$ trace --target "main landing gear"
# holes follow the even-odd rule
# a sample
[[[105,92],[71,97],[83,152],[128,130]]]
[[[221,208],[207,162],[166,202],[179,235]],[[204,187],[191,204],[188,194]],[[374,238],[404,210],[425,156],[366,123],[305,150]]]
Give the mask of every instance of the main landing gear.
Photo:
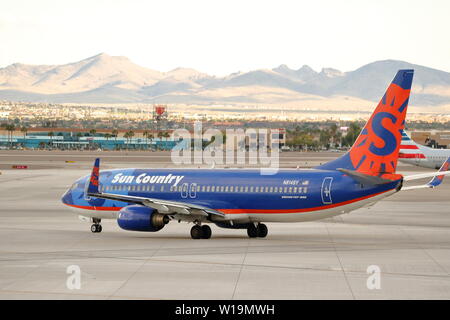
[[[102,231],[102,227],[100,223],[102,219],[94,218],[92,219],[93,223],[91,226],[91,232],[96,233],[100,233]]]
[[[207,225],[203,225],[195,224],[191,229],[190,233],[192,239],[207,239],[211,238],[212,233],[211,228]]]
[[[258,223],[257,225],[253,224],[250,225],[247,229],[247,233],[250,238],[254,238],[259,237],[263,238],[267,236],[268,232],[268,229],[266,225],[264,224]]]

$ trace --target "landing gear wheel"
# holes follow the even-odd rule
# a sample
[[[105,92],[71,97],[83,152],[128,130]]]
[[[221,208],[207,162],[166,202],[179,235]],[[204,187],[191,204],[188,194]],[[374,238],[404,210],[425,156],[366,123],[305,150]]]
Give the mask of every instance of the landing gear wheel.
[[[201,227],[202,231],[202,239],[210,239],[212,234],[211,228],[207,225],[204,225]]]
[[[190,234],[192,239],[201,239],[203,234],[203,232],[202,227],[198,225],[194,225],[191,229]]]
[[[91,232],[96,233],[100,233],[102,230],[102,226],[99,224],[95,224],[91,225]]]
[[[257,236],[262,238],[266,237],[268,233],[268,229],[266,225],[264,224],[258,224],[257,229]]]
[[[254,238],[258,236],[258,231],[254,224],[251,224],[247,229],[247,233],[250,238]]]

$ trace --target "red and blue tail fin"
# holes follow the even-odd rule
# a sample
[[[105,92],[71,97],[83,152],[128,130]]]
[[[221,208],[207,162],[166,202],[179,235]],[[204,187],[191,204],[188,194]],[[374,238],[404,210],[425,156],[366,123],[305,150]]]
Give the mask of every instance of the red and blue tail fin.
[[[426,159],[426,156],[419,145],[413,140],[412,140],[404,130],[402,130],[402,139],[400,147],[399,156],[400,159]]]
[[[362,130],[349,152],[343,156],[335,160],[318,167],[318,169],[334,170],[342,168],[342,169],[353,170],[368,175],[384,177],[388,178],[389,174],[395,174],[396,170],[402,136],[402,131],[404,127],[414,70],[399,70],[370,118]]]
[[[100,159],[96,157],[94,164],[87,189],[86,191],[87,195],[92,194],[98,194],[99,192],[99,175]]]

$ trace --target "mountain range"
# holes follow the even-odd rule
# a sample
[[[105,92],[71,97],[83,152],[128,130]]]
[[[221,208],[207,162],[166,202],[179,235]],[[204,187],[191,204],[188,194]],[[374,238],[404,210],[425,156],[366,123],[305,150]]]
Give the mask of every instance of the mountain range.
[[[295,71],[284,64],[274,68],[234,73],[224,77],[217,77],[186,68],[178,68],[168,72],[162,72],[145,68],[135,64],[125,57],[111,56],[104,53],[77,62],[61,65],[29,65],[17,63],[0,69],[0,100],[58,103],[174,103],[197,104],[295,104],[304,101],[323,101],[327,99],[352,99],[370,101],[378,101],[398,69],[414,69],[415,73],[410,105],[430,107],[450,105],[450,73],[398,60],[387,60],[372,62],[353,71],[344,72],[331,68],[323,68],[319,73],[306,65]]]

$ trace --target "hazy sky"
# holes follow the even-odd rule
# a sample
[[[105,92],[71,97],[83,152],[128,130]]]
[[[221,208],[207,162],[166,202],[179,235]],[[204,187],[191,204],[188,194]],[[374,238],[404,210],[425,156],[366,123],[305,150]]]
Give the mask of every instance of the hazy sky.
[[[260,68],[271,68],[282,64],[297,69],[306,63],[318,71],[323,67],[333,67],[347,72],[375,60],[397,59],[450,71],[450,0],[369,1],[357,0],[266,1],[230,0],[219,1],[173,0],[154,1],[112,0],[39,1],[0,0],[0,68],[16,62],[31,64],[59,64],[77,61],[102,52],[112,55],[126,56],[136,63],[149,68],[165,71],[182,66],[217,75]]]

